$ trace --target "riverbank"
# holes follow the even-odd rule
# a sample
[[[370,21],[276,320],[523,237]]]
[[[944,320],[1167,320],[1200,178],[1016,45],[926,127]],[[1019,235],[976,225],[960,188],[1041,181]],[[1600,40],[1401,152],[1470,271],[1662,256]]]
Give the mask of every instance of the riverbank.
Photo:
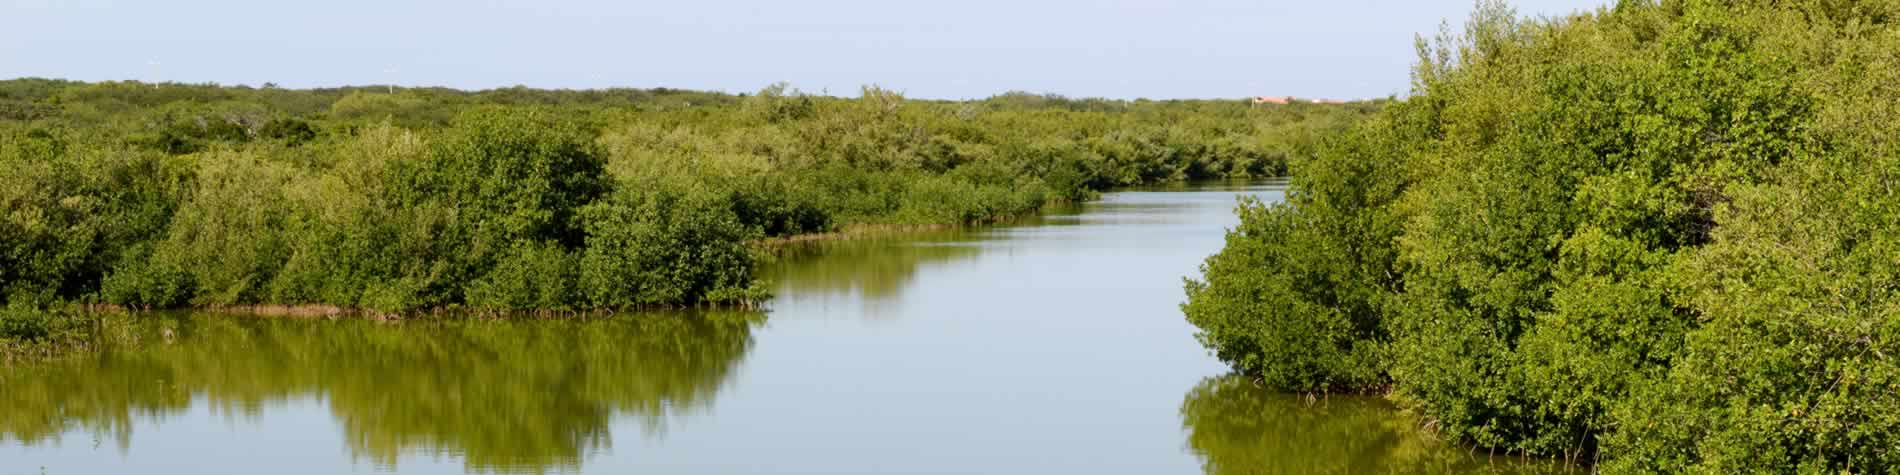
[[[84,329],[98,324],[107,316],[129,316],[152,311],[192,311],[219,314],[304,319],[362,318],[379,321],[390,321],[421,317],[528,318],[540,319],[597,316],[621,313],[715,308],[754,310],[762,306],[768,296],[755,300],[714,302],[691,305],[651,305],[611,309],[497,309],[457,306],[406,309],[399,312],[384,311],[365,307],[310,303],[296,304],[220,304],[176,306],[162,309],[111,303],[58,303],[41,310],[16,310],[0,313],[0,361],[8,365],[43,360],[95,349]],[[932,224],[850,224],[836,231],[808,233],[761,239],[755,245],[772,249],[796,245],[986,226],[1010,222],[1016,217],[968,225]]]
[[[408,309],[398,312],[384,311],[366,307],[308,303],[300,304],[220,304],[176,306],[162,309],[111,303],[56,303],[42,309],[17,309],[0,311],[0,365],[9,366],[44,361],[94,350],[98,339],[105,337],[95,330],[113,317],[135,317],[142,313],[157,311],[190,311],[217,314],[302,319],[362,318],[377,321],[448,317],[552,319],[687,309],[712,309],[757,310],[767,297],[759,299],[704,303],[691,305],[666,304],[610,309],[492,309],[457,305]],[[756,245],[769,248],[934,231],[942,231],[980,225],[918,224],[852,224],[830,232],[807,233],[759,240]],[[1008,222],[1013,219],[991,220],[987,225]]]
[[[0,367],[10,367],[20,364],[27,364],[90,351],[96,348],[108,315],[123,315],[125,312],[104,308],[89,310],[70,306],[48,310],[38,310],[11,308],[0,308]]]
[[[108,316],[131,316],[154,311],[192,311],[219,314],[301,319],[361,318],[378,321],[447,317],[552,319],[688,309],[759,310],[771,296],[759,288],[769,282],[756,281],[747,287],[753,297],[691,304],[645,304],[612,308],[486,308],[460,304],[396,310],[386,310],[357,305],[258,303],[239,304],[225,303],[161,306],[108,303],[52,303],[38,310],[19,310],[0,314],[0,358],[10,364],[27,361],[39,361],[94,349],[84,329],[96,325]],[[809,244],[964,229],[978,229],[1012,222],[1048,211],[1040,209],[966,224],[945,224],[861,223],[845,225],[834,231],[805,233],[760,239],[751,244],[767,251],[754,258],[768,261],[782,258],[778,254],[789,248]],[[1044,205],[1050,208],[1071,209],[1082,201],[1061,201]],[[1190,185],[1181,183],[1166,189],[1184,189]]]
[[[761,244],[768,247],[773,247],[816,242],[845,240],[899,234],[957,229],[965,226],[946,224],[853,224],[844,227],[837,231],[810,233],[779,237],[772,237],[761,240]],[[1007,222],[1008,220],[996,221]]]
[[[1273,176],[1320,137],[1378,109],[1378,103],[1254,108],[1238,101],[1020,101],[1014,96],[962,102],[916,101],[872,87],[857,98],[812,97],[777,87],[748,97],[676,91],[602,96],[570,91],[510,90],[507,98],[546,97],[540,105],[523,105],[479,93],[439,90],[268,91],[200,85],[0,81],[52,113],[0,120],[0,183],[12,183],[0,195],[0,296],[26,306],[85,300],[145,309],[308,302],[391,315],[456,307],[518,312],[755,303],[765,297],[754,275],[763,243],[809,242],[895,228],[846,223],[925,223],[954,226],[999,222],[1116,187],[1199,179]]]

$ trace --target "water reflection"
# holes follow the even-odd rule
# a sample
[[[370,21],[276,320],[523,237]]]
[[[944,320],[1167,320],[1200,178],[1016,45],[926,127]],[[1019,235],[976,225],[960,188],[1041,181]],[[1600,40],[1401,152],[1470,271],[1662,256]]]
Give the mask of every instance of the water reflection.
[[[751,332],[764,318],[757,313],[653,314],[600,319],[488,321],[436,319],[386,323],[363,320],[317,321],[192,314],[140,317],[111,339],[121,344],[87,357],[0,373],[0,440],[11,438],[30,446],[54,442],[71,429],[84,429],[95,438],[115,441],[122,451],[132,443],[133,427],[164,427],[134,423],[184,412],[194,404],[205,404],[228,417],[259,418],[268,406],[314,397],[325,401],[342,430],[352,457],[392,469],[402,454],[452,455],[463,460],[468,471],[525,472],[577,469],[585,455],[611,446],[610,418],[630,415],[650,432],[663,430],[669,418],[706,407],[751,346]]]
[[[1397,411],[1381,398],[1361,396],[1334,396],[1317,399],[1268,391],[1240,376],[1209,377],[1189,392],[1180,410],[1190,449],[1202,459],[1205,473],[1221,475],[1251,474],[1388,473],[1480,473],[1515,474],[1578,473],[1578,468],[1546,460],[1527,461],[1506,457],[1495,458],[1438,441],[1421,430],[1415,420]]]
[[[925,267],[974,258],[980,250],[969,246],[953,245],[957,242],[973,239],[972,234],[958,229],[904,233],[842,240],[818,241],[789,245],[779,251],[780,262],[766,269],[765,278],[780,285],[776,297],[793,298],[852,296],[868,299],[892,299]]]

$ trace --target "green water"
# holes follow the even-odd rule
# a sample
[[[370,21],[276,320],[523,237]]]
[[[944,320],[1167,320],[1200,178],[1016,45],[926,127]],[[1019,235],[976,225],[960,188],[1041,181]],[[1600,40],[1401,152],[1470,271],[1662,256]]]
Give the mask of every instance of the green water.
[[[1265,392],[1232,376],[1195,343],[1179,312],[1182,279],[1221,244],[1237,194],[1279,199],[1280,187],[1266,185],[1130,191],[1007,226],[812,244],[791,250],[769,270],[778,293],[766,312],[681,312],[632,314],[582,320],[311,320],[180,313],[151,315],[106,327],[106,352],[0,373],[0,474],[135,473],[768,473],[1011,473],[1040,474],[1548,472],[1564,467],[1493,458],[1436,442],[1378,398],[1334,397],[1316,401]]]

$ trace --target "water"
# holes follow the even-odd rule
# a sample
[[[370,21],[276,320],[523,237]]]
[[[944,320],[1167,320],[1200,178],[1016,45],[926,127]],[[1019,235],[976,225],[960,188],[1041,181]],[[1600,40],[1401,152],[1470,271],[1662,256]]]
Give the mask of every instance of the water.
[[[80,358],[0,374],[0,474],[181,473],[558,473],[1025,474],[1316,473],[1504,471],[1551,467],[1505,463],[1432,441],[1380,399],[1345,397],[1314,401],[1262,391],[1227,371],[1196,344],[1179,311],[1182,280],[1221,245],[1238,194],[1280,199],[1279,185],[1130,191],[1007,226],[812,244],[793,250],[769,271],[780,287],[768,314],[740,312],[656,313],[584,320],[446,321],[311,320],[194,314],[157,315],[109,328],[115,348]]]

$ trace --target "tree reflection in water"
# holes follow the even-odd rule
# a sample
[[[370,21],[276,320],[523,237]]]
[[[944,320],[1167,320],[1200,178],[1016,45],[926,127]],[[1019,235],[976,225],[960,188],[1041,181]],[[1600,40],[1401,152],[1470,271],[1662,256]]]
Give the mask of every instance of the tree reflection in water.
[[[667,421],[687,412],[705,409],[751,346],[751,332],[765,317],[747,312],[643,313],[591,319],[527,320],[426,319],[385,323],[367,320],[320,321],[195,314],[143,315],[103,331],[108,350],[73,359],[0,373],[0,437],[37,445],[78,427],[128,448],[137,420],[160,420],[202,402],[227,415],[256,418],[276,402],[315,397],[325,402],[342,427],[353,456],[392,468],[404,453],[458,456],[471,471],[530,472],[577,468],[586,454],[611,446],[610,420],[619,415],[635,417],[650,434],[664,431]]]
[[[1180,411],[1190,450],[1201,458],[1205,472],[1212,475],[1277,474],[1453,473],[1532,474],[1588,472],[1587,468],[1545,460],[1530,460],[1479,453],[1439,441],[1423,430],[1417,420],[1393,409],[1388,402],[1375,396],[1321,396],[1317,398],[1269,391],[1238,375],[1208,378],[1188,393]]]

